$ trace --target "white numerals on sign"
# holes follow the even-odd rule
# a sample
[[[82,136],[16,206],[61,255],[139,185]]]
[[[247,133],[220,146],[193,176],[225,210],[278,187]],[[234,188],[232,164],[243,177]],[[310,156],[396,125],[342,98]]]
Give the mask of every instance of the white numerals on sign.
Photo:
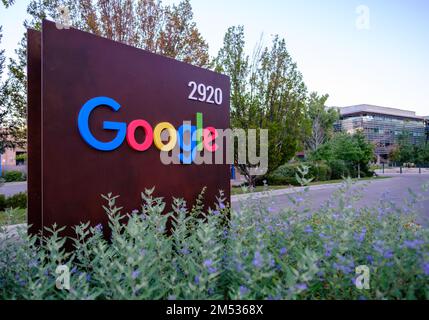
[[[215,88],[212,86],[207,86],[203,84],[198,84],[194,81],[190,81],[187,86],[191,88],[191,91],[188,97],[189,100],[193,100],[197,101],[204,102],[211,104],[221,105],[223,101],[223,91],[219,88]]]

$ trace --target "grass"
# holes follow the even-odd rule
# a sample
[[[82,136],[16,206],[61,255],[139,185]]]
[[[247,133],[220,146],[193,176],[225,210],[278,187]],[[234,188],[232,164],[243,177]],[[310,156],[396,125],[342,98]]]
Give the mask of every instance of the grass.
[[[279,186],[268,186],[267,189],[263,186],[256,186],[253,191],[249,190],[250,189],[245,190],[244,191],[242,187],[232,187],[231,190],[231,195],[236,195],[255,192],[270,191],[276,190],[287,189],[296,187],[297,186],[287,185],[281,185]],[[328,184],[342,183],[344,181],[341,179],[337,179],[339,180],[319,181],[310,183],[309,186],[321,185]],[[352,179],[352,181],[367,181],[385,179],[392,178],[390,177],[382,176],[379,176],[375,177],[367,177],[359,179]]]
[[[4,224],[12,225],[17,224],[26,223],[27,219],[27,210],[25,209],[19,208],[17,209],[11,210],[9,211],[10,215],[8,215],[8,213],[4,211],[0,211],[0,225],[6,225]]]

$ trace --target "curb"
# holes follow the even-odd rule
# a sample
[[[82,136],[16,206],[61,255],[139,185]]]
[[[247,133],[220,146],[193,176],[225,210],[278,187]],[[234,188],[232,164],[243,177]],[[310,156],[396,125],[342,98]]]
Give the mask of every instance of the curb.
[[[303,191],[307,188],[311,191],[324,190],[332,189],[341,186],[343,182],[338,183],[324,184],[311,186],[307,187],[294,187],[284,189],[272,190],[268,192],[264,191],[260,192],[248,193],[236,195],[231,195],[231,203],[242,201],[242,200],[259,199],[267,197],[272,197],[290,194],[298,193]],[[358,181],[353,184],[359,184],[371,182],[376,182],[377,180],[372,181],[370,180],[366,180],[362,181]]]

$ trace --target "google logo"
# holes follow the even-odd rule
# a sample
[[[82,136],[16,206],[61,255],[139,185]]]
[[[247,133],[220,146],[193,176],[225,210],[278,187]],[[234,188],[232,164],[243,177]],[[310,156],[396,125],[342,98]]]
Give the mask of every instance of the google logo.
[[[113,130],[117,132],[116,137],[112,140],[108,142],[103,142],[96,139],[91,132],[89,125],[89,118],[93,110],[101,106],[107,106],[116,112],[121,108],[120,104],[113,99],[108,97],[97,97],[89,100],[84,104],[79,113],[78,118],[78,128],[81,135],[85,142],[95,149],[102,151],[113,151],[123,144],[125,138],[130,147],[139,152],[143,152],[149,149],[153,144],[161,151],[168,152],[174,149],[179,142],[180,150],[190,153],[187,157],[184,153],[178,154],[182,163],[188,164],[192,163],[197,151],[207,150],[209,152],[214,152],[219,148],[214,142],[218,135],[217,130],[212,127],[203,128],[203,117],[202,113],[196,113],[196,126],[189,124],[182,124],[177,131],[170,122],[162,122],[157,124],[154,128],[146,121],[142,119],[138,119],[133,121],[128,124],[121,122],[103,121],[103,129],[108,130]],[[136,141],[135,136],[135,131],[139,128],[143,128],[145,135],[144,141],[140,142]],[[161,134],[166,130],[170,138],[168,142],[162,141]],[[185,141],[185,134],[189,133],[190,141]]]

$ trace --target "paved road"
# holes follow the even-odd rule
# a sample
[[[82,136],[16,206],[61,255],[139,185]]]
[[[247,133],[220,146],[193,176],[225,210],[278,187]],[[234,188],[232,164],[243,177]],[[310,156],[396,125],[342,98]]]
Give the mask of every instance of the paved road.
[[[408,174],[406,175],[390,175],[392,178],[376,180],[370,182],[366,181],[359,182],[351,188],[355,191],[366,184],[368,185],[362,191],[362,198],[356,204],[357,208],[368,206],[369,207],[376,205],[380,200],[384,193],[388,192],[387,197],[392,200],[395,204],[404,206],[405,202],[404,199],[410,199],[408,188],[425,196],[426,200],[421,201],[416,205],[421,215],[420,223],[428,224],[429,220],[429,191],[424,192],[421,189],[422,184],[429,183],[429,174]],[[309,208],[316,209],[326,202],[340,186],[338,185],[325,185],[321,186],[310,187],[310,192],[306,195],[305,200],[309,202]],[[269,206],[275,212],[292,205],[287,194],[281,194],[281,191],[277,191],[277,194],[272,197],[273,203]],[[233,199],[232,204],[234,209],[239,210],[241,205],[239,200],[245,199],[245,196],[240,196],[239,199]],[[293,195],[294,191],[290,190],[288,193]]]
[[[27,182],[13,182],[9,183],[6,183],[1,186],[0,187],[0,194],[5,194],[3,195],[10,196],[21,192],[25,192],[27,189]]]
[[[362,192],[362,197],[356,204],[357,207],[370,206],[376,205],[380,200],[385,192],[388,192],[388,197],[398,205],[404,205],[404,199],[409,198],[408,187],[416,192],[421,191],[422,184],[429,183],[429,174],[405,174],[401,175],[397,174],[388,174],[392,178],[376,180],[370,182],[364,181],[358,183],[352,188],[357,189],[361,186],[366,185]],[[337,184],[317,186],[311,187],[306,199],[309,203],[310,208],[316,209],[326,202],[340,186]],[[274,212],[291,205],[288,195],[296,193],[300,188],[292,190],[279,190],[273,191],[273,203],[270,205]],[[8,196],[21,192],[26,191],[26,182],[18,182],[16,183],[7,183],[0,187],[0,194],[4,194]],[[421,214],[422,222],[427,219],[429,222],[429,191],[421,192],[427,199],[418,203],[418,209]],[[246,199],[248,195],[234,196],[231,203],[236,210],[240,208],[240,199]],[[260,197],[263,195],[258,195],[256,197]]]

